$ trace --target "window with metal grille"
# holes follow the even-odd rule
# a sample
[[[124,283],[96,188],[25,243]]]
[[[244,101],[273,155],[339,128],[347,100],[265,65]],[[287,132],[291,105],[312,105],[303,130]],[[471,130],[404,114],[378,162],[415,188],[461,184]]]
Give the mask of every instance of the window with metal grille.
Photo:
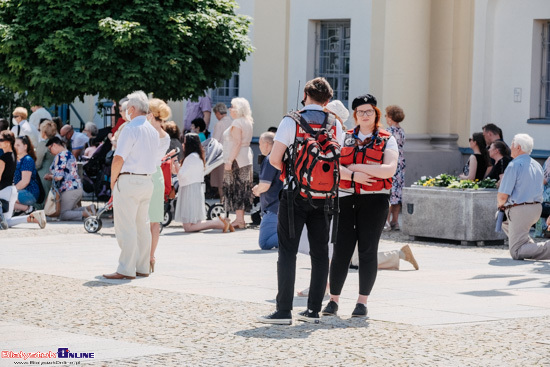
[[[315,67],[316,76],[324,77],[329,82],[333,89],[334,93],[333,99],[339,99],[346,106],[348,105],[349,95],[349,76],[350,54],[350,21],[322,21],[318,24],[316,38],[316,51],[317,55]]]
[[[239,93],[239,73],[233,73],[232,77],[224,81],[222,85],[212,90],[211,94],[212,106],[220,102],[224,103],[229,107],[232,99],[238,97]]]

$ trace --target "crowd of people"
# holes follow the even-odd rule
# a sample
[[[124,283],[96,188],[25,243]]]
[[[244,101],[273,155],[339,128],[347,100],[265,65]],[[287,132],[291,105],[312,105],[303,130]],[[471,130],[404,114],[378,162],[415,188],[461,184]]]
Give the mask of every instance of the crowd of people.
[[[342,291],[351,263],[359,267],[359,290],[352,317],[367,317],[367,299],[374,286],[378,269],[399,269],[400,259],[409,262],[419,270],[409,245],[395,251],[379,252],[378,245],[383,230],[398,230],[406,166],[404,154],[405,134],[400,124],[406,119],[403,109],[395,104],[381,109],[375,96],[366,94],[353,98],[351,112],[339,100],[332,100],[333,90],[325,78],[316,78],[306,83],[303,93],[303,109],[285,115],[278,127],[260,135],[259,146],[262,158],[258,183],[253,185],[253,155],[251,147],[254,123],[249,102],[244,98],[234,98],[229,109],[223,102],[212,107],[208,96],[201,96],[197,102],[188,101],[182,132],[170,118],[172,113],[167,103],[159,99],[149,99],[142,90],[131,93],[119,102],[120,117],[104,139],[111,144],[110,187],[113,203],[115,233],[121,252],[115,273],[103,274],[106,279],[132,279],[149,276],[154,270],[161,223],[165,213],[165,201],[176,177],[179,185],[174,217],[186,233],[214,229],[225,233],[246,229],[245,213],[251,210],[254,196],[259,197],[261,216],[258,244],[262,250],[278,249],[277,275],[278,287],[275,313],[257,318],[260,323],[291,325],[297,252],[307,253],[311,259],[310,287],[298,294],[308,297],[307,309],[296,316],[298,320],[319,324],[320,315],[337,316]],[[30,120],[26,108],[18,107],[13,111],[13,128],[0,119],[0,198],[3,202],[0,219],[2,229],[22,223],[35,223],[44,229],[47,218],[41,207],[45,196],[53,187],[60,193],[60,220],[82,220],[97,213],[95,206],[81,207],[83,187],[76,162],[93,157],[101,142],[96,125],[88,122],[81,133],[51,117],[42,106],[33,106]],[[509,148],[503,140],[501,128],[487,123],[481,132],[472,134],[468,142],[472,151],[460,179],[481,180],[488,177],[498,181],[498,209],[506,215],[502,226],[510,240],[510,251],[514,259],[550,259],[550,241],[538,245],[529,236],[529,229],[540,219],[545,197],[550,197],[550,157],[543,169],[530,155],[534,140],[526,134],[516,134]],[[206,147],[212,139],[223,148],[223,161],[211,171],[210,184],[217,188],[227,214],[207,221],[205,206]],[[218,120],[210,136],[209,129],[212,111]],[[322,301],[328,289],[331,297],[323,309]],[[345,125],[351,114],[352,126]]]
[[[60,118],[52,117],[46,109],[39,105],[33,105],[31,109],[32,113],[29,117],[27,108],[17,106],[13,111],[12,126],[9,130],[9,123],[4,120],[0,121],[0,176],[2,183],[0,187],[0,197],[5,207],[0,212],[0,228],[5,229],[18,224],[28,222],[35,222],[42,228],[46,227],[47,217],[43,210],[46,198],[53,185],[60,195],[60,212],[56,214],[60,220],[81,220],[95,214],[95,206],[81,207],[82,191],[82,183],[78,172],[77,161],[83,158],[85,147],[98,131],[94,123],[87,122],[84,133],[75,132],[71,125],[62,126]]]

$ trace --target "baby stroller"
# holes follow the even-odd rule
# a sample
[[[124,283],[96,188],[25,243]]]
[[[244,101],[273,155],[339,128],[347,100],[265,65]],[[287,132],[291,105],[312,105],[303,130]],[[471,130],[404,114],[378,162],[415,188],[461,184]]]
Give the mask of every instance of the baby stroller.
[[[89,233],[97,233],[102,227],[102,223],[101,216],[106,212],[112,210],[113,206],[113,199],[111,196],[110,198],[103,208],[102,208],[97,212],[96,216],[91,216],[86,218],[84,222],[84,226],[85,230]]]
[[[222,144],[213,138],[210,138],[201,143],[205,152],[205,167],[204,174],[208,175],[216,168],[223,164],[223,151]],[[179,186],[177,175],[172,176],[172,190],[175,195],[165,201],[165,213],[164,220],[161,224],[164,226],[168,226],[171,222],[174,216],[177,199],[177,193]],[[225,208],[223,204],[217,203],[210,205],[205,202],[205,208],[207,219],[213,219],[221,215],[225,214]]]
[[[110,169],[112,157],[111,155],[112,143],[108,138],[105,138],[94,153],[83,166],[83,175],[82,180],[83,186],[83,190],[88,193],[93,193],[96,199],[104,202],[108,201],[111,196],[110,183]]]

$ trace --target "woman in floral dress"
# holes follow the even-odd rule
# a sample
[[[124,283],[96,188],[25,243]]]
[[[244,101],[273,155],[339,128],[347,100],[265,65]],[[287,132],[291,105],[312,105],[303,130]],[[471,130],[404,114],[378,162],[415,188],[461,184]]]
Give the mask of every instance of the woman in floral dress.
[[[405,180],[405,167],[406,167],[403,149],[405,142],[405,135],[404,130],[400,127],[400,123],[404,120],[405,116],[402,108],[395,105],[391,105],[386,108],[386,121],[389,128],[386,130],[391,133],[395,138],[397,142],[399,155],[396,174],[393,177],[393,184],[390,197],[390,209],[385,229],[399,230],[398,217],[401,209],[402,195],[402,190]]]

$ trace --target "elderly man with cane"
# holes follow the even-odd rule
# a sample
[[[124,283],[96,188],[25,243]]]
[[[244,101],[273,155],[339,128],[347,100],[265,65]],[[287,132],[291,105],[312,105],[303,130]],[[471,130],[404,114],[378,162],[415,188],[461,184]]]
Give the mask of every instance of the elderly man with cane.
[[[526,134],[517,134],[512,141],[511,148],[511,155],[513,159],[505,170],[497,195],[498,208],[505,213],[506,219],[502,224],[502,228],[509,239],[509,248],[512,259],[521,260],[527,259],[542,260],[550,259],[550,241],[535,243],[529,235],[530,228],[539,220],[542,211],[543,175],[541,165],[529,156],[533,148],[533,138]]]
[[[128,95],[126,118],[130,121],[122,131],[119,137],[111,169],[111,190],[113,194],[114,221],[115,233],[121,252],[119,259],[119,265],[115,273],[103,275],[106,279],[135,279],[136,275],[144,277],[149,276],[151,233],[148,221],[148,211],[153,189],[152,175],[157,169],[157,163],[165,154],[170,142],[169,137],[165,132],[163,138],[146,118],[149,110],[148,98],[144,92],[137,91]]]

